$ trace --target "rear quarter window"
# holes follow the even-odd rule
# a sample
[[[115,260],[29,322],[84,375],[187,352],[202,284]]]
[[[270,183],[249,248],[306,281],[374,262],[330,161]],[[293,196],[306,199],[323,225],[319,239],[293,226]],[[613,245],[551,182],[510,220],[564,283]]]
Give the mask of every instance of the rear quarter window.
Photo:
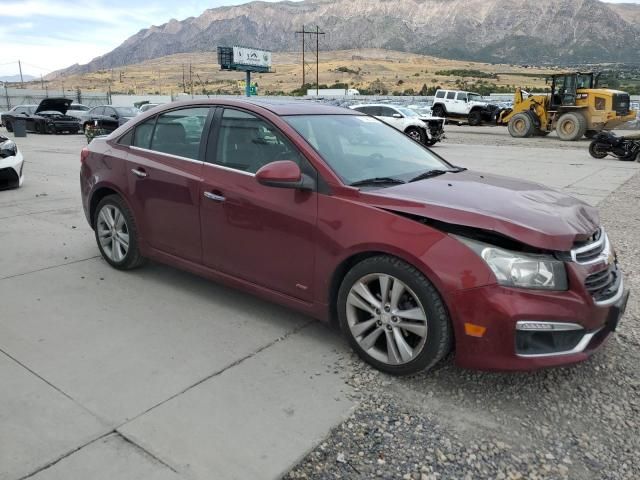
[[[437,91],[435,97],[438,98],[444,98],[445,96],[445,91]]]

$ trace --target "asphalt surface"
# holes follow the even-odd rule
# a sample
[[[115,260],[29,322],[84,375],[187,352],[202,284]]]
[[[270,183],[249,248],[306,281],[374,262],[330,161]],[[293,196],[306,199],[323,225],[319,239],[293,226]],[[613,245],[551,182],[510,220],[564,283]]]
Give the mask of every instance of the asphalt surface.
[[[378,373],[354,358],[338,333],[302,315],[162,265],[152,264],[129,274],[115,271],[102,261],[81,209],[78,184],[79,151],[84,144],[83,136],[30,136],[16,140],[27,161],[25,186],[18,190],[0,192],[0,427],[0,479],[151,479],[278,478],[286,472],[289,478],[547,478],[637,478],[638,422],[638,304],[633,296],[619,332],[593,360],[576,367],[525,374],[488,374],[458,370],[448,358],[433,372],[408,379],[396,379]],[[604,223],[616,246],[630,285],[638,284],[640,259],[637,249],[639,164],[589,158],[584,141],[567,146],[553,139],[526,139],[514,147],[505,130],[485,135],[449,127],[449,139],[435,150],[458,165],[540,181],[600,205]]]

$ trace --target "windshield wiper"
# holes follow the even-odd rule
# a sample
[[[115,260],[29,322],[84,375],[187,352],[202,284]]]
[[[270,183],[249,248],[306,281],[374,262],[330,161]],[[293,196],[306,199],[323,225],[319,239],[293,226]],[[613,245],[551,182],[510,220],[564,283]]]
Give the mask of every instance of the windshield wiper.
[[[370,178],[357,181],[349,184],[351,186],[375,185],[380,184],[402,184],[406,183],[406,182],[397,178],[387,177],[373,177],[375,178]]]
[[[434,169],[426,171],[409,180],[409,182],[413,182],[433,177],[442,175],[448,173],[456,173],[461,172],[467,170],[466,168],[462,167],[455,167],[448,170]]]

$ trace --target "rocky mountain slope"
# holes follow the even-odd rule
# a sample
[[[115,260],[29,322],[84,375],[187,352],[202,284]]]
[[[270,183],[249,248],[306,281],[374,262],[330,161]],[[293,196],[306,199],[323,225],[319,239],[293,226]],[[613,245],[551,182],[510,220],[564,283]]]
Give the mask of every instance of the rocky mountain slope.
[[[515,63],[640,62],[638,43],[640,36],[640,5],[619,5],[593,0],[306,0],[299,2],[253,2],[237,6],[208,9],[201,15],[142,30],[128,39],[119,47],[85,65],[74,65],[61,73],[80,73],[112,68],[177,53],[215,50],[216,46],[237,44],[258,46],[276,51],[300,51],[300,39],[293,34],[304,25],[320,27],[326,34],[321,41],[321,48],[325,50],[356,48],[381,48],[433,55],[448,58]]]

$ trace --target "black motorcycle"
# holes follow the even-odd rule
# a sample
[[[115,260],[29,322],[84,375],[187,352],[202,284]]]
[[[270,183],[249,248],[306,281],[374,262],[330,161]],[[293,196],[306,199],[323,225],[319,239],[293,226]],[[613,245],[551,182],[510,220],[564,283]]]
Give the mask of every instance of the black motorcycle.
[[[596,135],[589,146],[589,153],[594,158],[600,159],[605,158],[608,154],[623,161],[632,161],[636,160],[640,161],[640,135],[621,137],[617,136],[611,132],[606,132],[602,131]]]

